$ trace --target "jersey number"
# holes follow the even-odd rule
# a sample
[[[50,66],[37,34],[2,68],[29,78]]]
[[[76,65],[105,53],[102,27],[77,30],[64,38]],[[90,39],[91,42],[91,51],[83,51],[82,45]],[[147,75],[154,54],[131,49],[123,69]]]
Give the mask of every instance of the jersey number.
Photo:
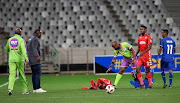
[[[173,51],[173,45],[167,45],[167,54],[172,54],[173,53],[172,49]]]

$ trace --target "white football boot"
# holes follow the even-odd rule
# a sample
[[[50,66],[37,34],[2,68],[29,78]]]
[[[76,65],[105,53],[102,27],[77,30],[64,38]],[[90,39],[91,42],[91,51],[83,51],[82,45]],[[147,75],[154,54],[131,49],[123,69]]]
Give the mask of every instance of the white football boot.
[[[38,89],[34,90],[33,89],[33,93],[44,93],[48,91],[46,91],[41,88]]]

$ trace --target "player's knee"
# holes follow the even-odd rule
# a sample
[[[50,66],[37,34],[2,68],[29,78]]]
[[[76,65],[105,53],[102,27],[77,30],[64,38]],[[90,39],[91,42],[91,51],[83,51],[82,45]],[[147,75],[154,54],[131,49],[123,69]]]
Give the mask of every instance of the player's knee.
[[[172,73],[172,70],[169,70],[169,73]]]
[[[123,75],[124,72],[119,72],[119,74]]]
[[[150,67],[146,67],[146,72],[149,73],[150,71]]]
[[[123,74],[125,70],[120,70],[119,73],[120,74],[122,75]]]
[[[150,71],[151,70],[146,70],[146,73],[149,73]]]
[[[136,73],[140,73],[140,70],[136,69]]]

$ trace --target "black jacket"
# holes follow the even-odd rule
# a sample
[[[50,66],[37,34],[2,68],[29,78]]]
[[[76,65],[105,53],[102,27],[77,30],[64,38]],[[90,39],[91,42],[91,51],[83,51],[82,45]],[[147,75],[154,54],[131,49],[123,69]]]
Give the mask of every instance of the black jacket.
[[[30,65],[40,64],[40,60],[39,62],[36,58],[39,56],[41,56],[40,49],[40,39],[39,41],[40,37],[39,35],[34,33],[32,37],[31,38],[30,40],[29,38],[28,45],[28,50],[29,64]]]

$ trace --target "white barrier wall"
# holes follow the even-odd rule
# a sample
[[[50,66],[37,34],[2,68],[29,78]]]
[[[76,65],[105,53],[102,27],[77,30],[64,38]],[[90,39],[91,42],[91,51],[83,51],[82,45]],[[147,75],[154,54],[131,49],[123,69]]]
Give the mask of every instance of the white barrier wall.
[[[113,50],[114,49],[110,47],[108,48],[57,48],[58,52],[59,51],[61,59],[59,60],[61,60],[61,64],[80,64],[93,63],[94,56],[101,55],[112,55],[114,54]],[[159,46],[152,46],[151,52],[153,53],[151,54],[157,54]],[[180,46],[177,46],[176,49],[176,53],[180,53]],[[137,46],[133,46],[133,47],[135,50],[135,51],[137,50]]]

